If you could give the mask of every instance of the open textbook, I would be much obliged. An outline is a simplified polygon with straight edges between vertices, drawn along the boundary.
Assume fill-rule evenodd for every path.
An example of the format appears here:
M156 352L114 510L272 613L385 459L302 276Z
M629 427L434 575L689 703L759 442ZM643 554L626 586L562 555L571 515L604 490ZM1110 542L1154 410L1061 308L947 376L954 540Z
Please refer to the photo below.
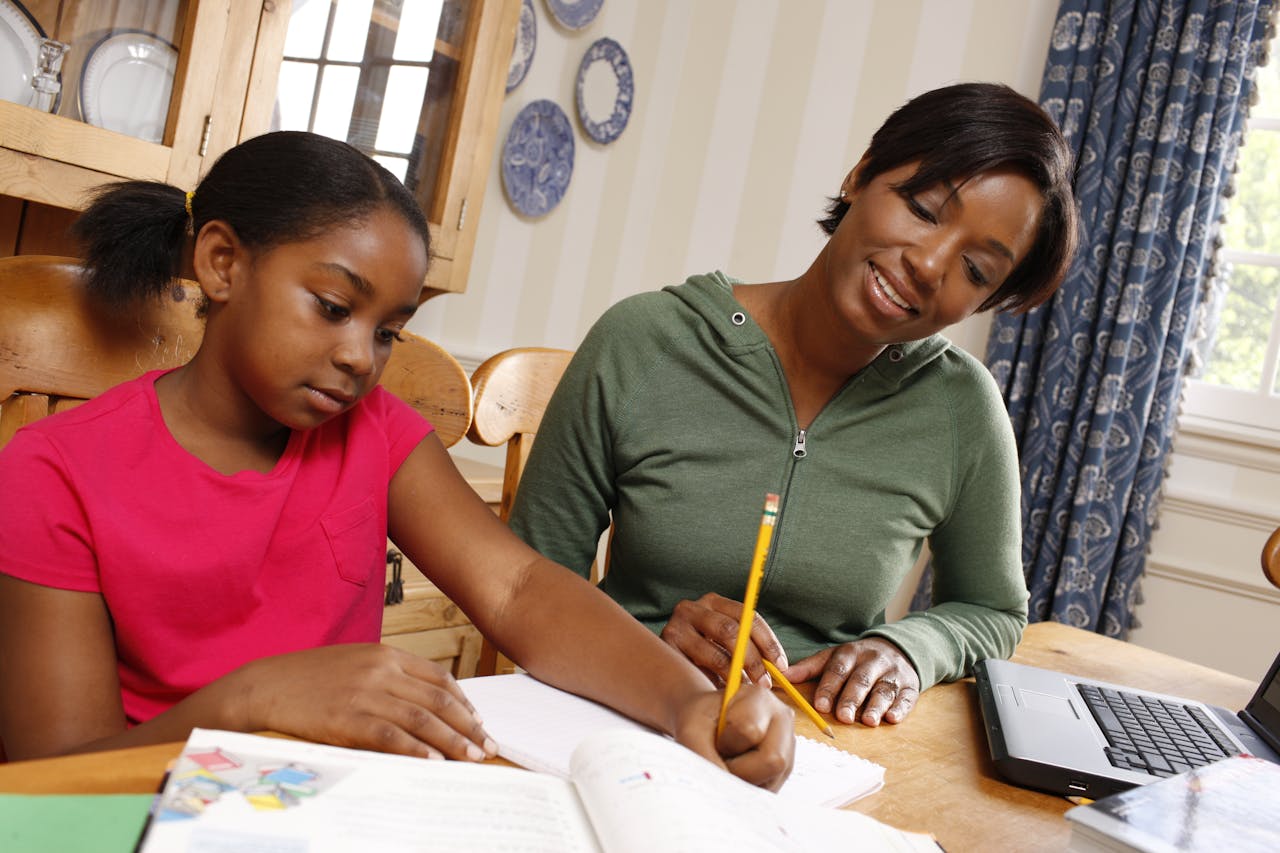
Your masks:
M579 742L591 734L611 729L651 730L607 707L542 683L523 673L462 679L458 682L484 723L486 732L498 742L500 756L523 767L568 778L570 774L570 758ZM797 735L793 771L779 793L783 797L804 803L838 807L883 787L884 767L825 743Z
M623 729L594 733L579 744L571 759L570 779L504 766L411 758L219 730L195 729L170 774L139 847L143 853L174 851L298 853L435 850L528 853L733 850L737 853L784 850L938 851L929 836L901 832L859 813L801 804L744 783L671 740L649 732Z

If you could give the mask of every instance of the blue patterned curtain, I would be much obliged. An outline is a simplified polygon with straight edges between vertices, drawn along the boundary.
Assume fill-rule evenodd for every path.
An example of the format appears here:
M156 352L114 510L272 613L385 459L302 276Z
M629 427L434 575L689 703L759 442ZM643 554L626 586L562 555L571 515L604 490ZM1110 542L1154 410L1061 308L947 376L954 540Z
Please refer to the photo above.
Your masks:
M1077 154L1076 190L1082 213L1083 243L1063 287L1049 303L1023 316L996 316L986 361L1003 390L1019 445L1022 475L1023 561L1029 587L1031 621L1051 619L1118 637L1126 637L1146 556L1201 296L1210 277L1224 187L1229 184L1258 60L1265 53L1274 0L1062 0L1053 34L1041 94L1041 105L1056 119Z

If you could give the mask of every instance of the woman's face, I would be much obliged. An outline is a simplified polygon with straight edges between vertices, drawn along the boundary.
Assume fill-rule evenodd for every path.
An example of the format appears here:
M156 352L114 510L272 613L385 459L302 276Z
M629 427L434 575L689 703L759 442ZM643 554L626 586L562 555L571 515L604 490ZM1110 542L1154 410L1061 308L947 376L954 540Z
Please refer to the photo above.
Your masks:
M1019 172L1001 169L980 174L957 185L944 182L910 196L894 188L913 175L918 164L911 163L884 173L855 190L856 168L843 185L850 207L827 245L825 271L836 313L846 321L857 343L883 345L922 339L970 316L1004 281L1028 253L1034 241L1043 201L1035 183Z

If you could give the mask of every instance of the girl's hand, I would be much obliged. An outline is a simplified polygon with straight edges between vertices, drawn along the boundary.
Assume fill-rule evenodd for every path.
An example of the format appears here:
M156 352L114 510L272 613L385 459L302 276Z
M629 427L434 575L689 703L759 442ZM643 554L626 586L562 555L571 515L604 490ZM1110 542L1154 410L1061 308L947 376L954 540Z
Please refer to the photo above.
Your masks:
M256 660L227 677L243 685L246 704L246 730L265 729L325 743L423 757L478 761L497 755L497 744L485 733L481 721L450 673L438 664L391 646L376 644L352 644L318 648Z
M735 695L727 710L725 728L717 739L716 732L722 698L722 692L709 692L699 695L680 710L674 734L678 742L748 782L775 791L785 782L793 764L795 744L793 710L762 687L745 683Z
M720 686L727 680L742 611L742 603L708 592L695 601L684 600L677 603L670 619L661 631L661 638L680 652L706 674L713 684ZM767 658L781 670L786 670L788 666L784 650L771 629L757 611L751 630L751 641L747 646L744 668L747 680L770 688L771 681L763 665L763 659Z
M861 722L865 725L876 726L882 721L895 724L901 722L913 708L919 696L919 677L913 666L900 649L884 638L869 637L828 649L800 661L783 673L788 679L797 683L822 675L815 692L813 704L816 710L830 713L843 723Z

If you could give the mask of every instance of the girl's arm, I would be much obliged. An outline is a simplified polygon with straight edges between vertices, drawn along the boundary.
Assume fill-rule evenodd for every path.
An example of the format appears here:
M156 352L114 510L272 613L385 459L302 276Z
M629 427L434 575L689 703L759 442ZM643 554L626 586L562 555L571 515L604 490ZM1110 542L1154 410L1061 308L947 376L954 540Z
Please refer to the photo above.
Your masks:
M609 705L635 719L676 736L682 743L754 783L777 788L789 772L794 746L792 711L764 689L745 685L731 705L728 725L719 741L714 735L721 697L695 667L583 578L539 556L504 526L461 477L438 439L431 434L414 450L392 479L389 504L390 536L409 558L472 618L477 627L509 657L543 681Z
M325 647L257 660L225 675L146 723L128 728L121 700L110 616L100 594L44 587L0 574L0 739L10 760L184 740L195 726L243 731L271 730L322 742L422 756L481 759L497 752L476 719L474 712L449 673L437 664L386 645L366 644Z

